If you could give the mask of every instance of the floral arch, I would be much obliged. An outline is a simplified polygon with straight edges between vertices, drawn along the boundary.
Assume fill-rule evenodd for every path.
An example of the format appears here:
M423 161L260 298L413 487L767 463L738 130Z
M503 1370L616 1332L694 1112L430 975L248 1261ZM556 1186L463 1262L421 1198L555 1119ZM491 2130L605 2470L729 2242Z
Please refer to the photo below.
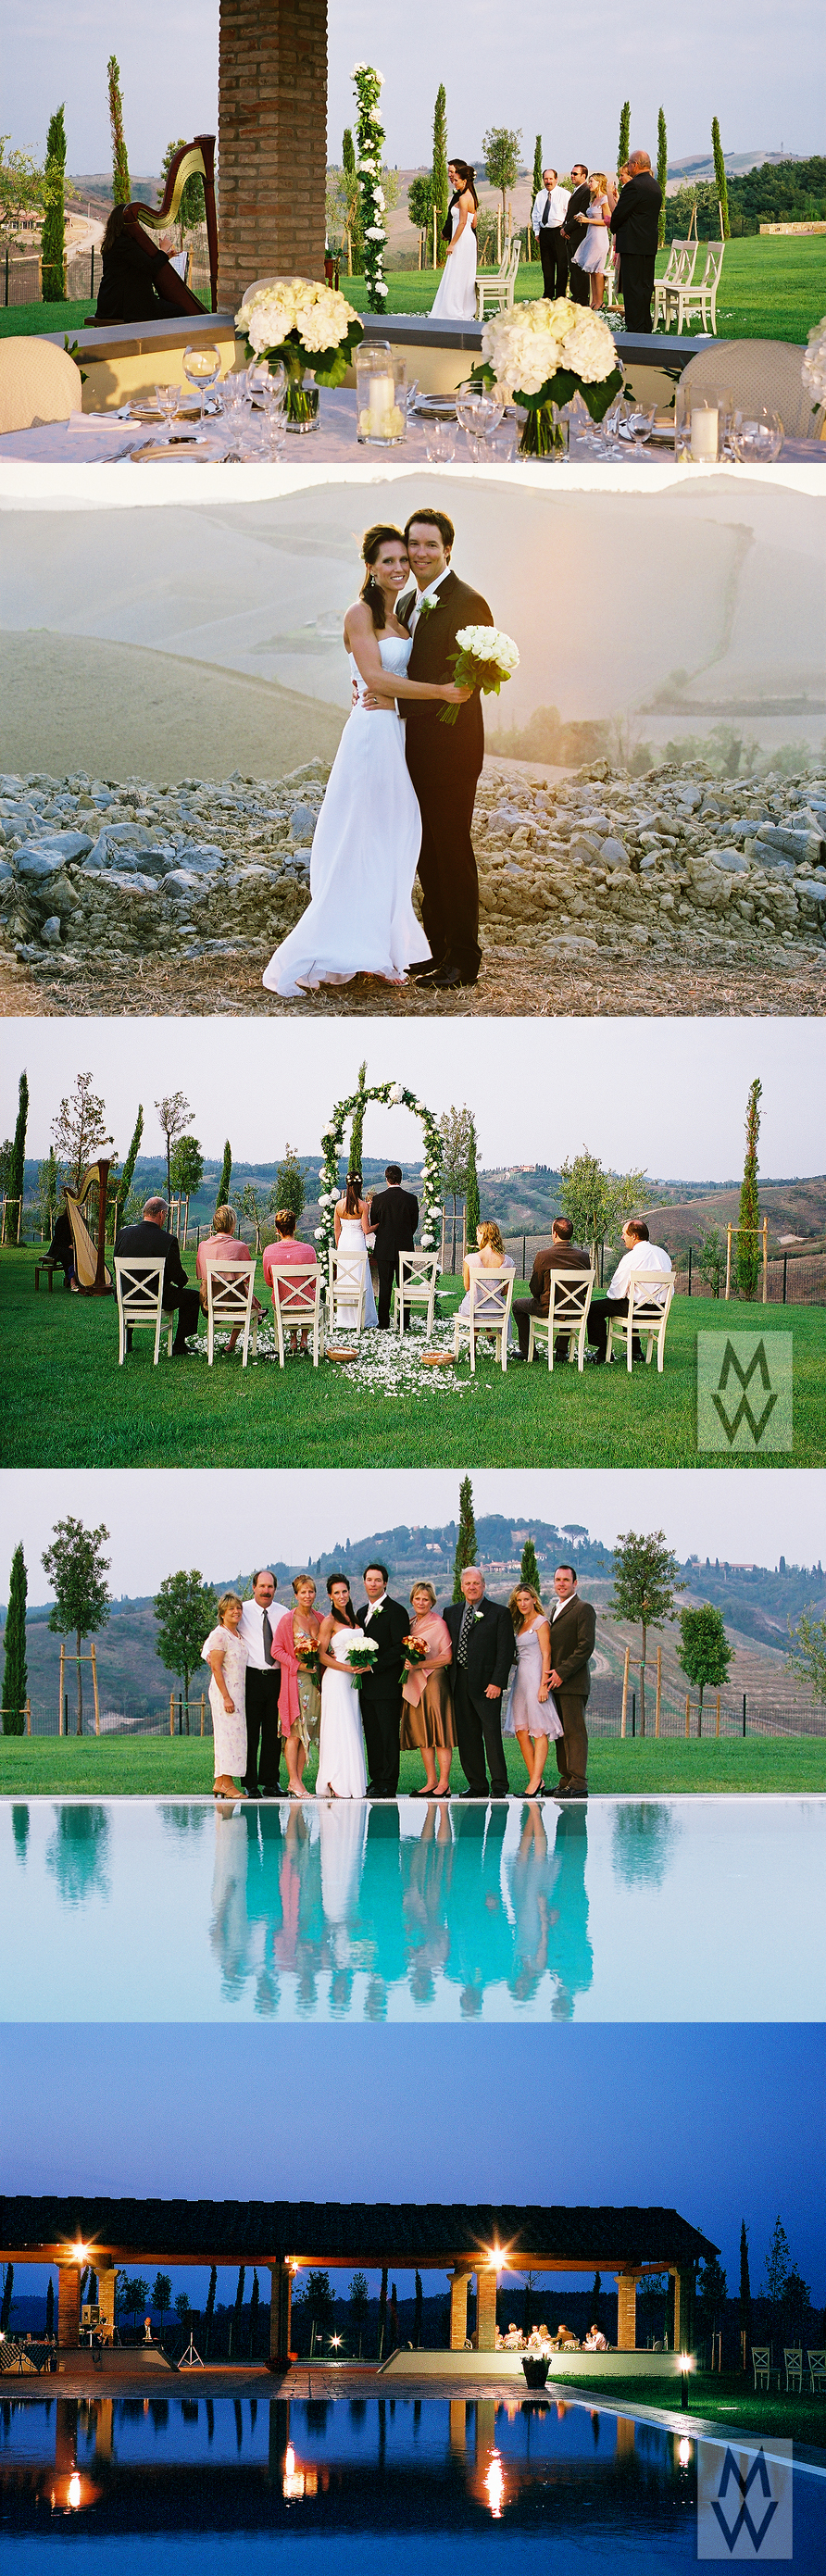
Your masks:
M418 1117L422 1128L424 1149L421 1188L421 1244L423 1249L436 1250L440 1237L442 1147L439 1126L434 1113L406 1086L388 1081L382 1084L362 1087L335 1106L331 1121L322 1132L323 1164L319 1173L319 1200L323 1219L314 1232L323 1258L335 1240L333 1222L335 1206L341 1194L338 1165L348 1121L370 1102L406 1108Z

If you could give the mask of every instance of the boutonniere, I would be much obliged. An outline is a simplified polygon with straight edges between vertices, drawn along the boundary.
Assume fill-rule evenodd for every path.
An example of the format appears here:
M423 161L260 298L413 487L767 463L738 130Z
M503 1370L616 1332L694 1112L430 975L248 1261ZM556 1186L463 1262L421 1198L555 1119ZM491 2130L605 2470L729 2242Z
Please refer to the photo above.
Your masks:
M426 617L432 613L437 603L431 598L424 596L421 601L419 611L420 617Z

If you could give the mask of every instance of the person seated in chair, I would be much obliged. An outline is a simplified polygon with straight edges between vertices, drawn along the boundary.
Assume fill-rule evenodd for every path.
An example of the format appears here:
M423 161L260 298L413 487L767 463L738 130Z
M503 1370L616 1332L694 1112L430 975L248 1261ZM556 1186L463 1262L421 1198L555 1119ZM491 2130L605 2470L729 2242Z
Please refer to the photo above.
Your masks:
M586 2336L583 2341L582 2349L588 2351L604 2351L608 2349L607 2341L596 2321L590 2327Z
M74 1241L67 1207L65 1203L57 1213L54 1230L47 1254L48 1261L62 1268L69 1288L76 1286Z
M538 1250L533 1263L528 1298L514 1299L512 1307L512 1314L518 1332L520 1356L527 1361L529 1352L529 1329L531 1316L548 1318L550 1303L550 1273L555 1269L588 1270L591 1266L589 1253L573 1242L573 1228L569 1219L562 1217L553 1220L551 1246ZM557 1335L555 1341L555 1356L558 1360L567 1356L567 1336Z
M606 1362L608 1328L611 1318L627 1316L629 1302L627 1290L630 1273L643 1270L658 1274L665 1280L672 1276L671 1258L664 1249L651 1243L647 1223L641 1219L629 1218L624 1225L622 1237L625 1251L610 1282L606 1295L591 1303L588 1325L588 1342L595 1348L600 1365ZM634 1337L633 1356L642 1358L641 1344ZM657 1297L660 1293L652 1286L652 1296Z
M102 273L94 319L95 325L140 322L200 314L204 309L171 265L173 235L152 236L143 229L136 206L116 204L108 218L101 246Z
M187 1355L190 1338L197 1330L201 1310L200 1291L187 1280L177 1238L166 1230L167 1206L161 1197L153 1197L145 1203L140 1223L120 1228L114 1244L114 1258L151 1260L162 1259L164 1267L162 1293L162 1307L165 1315L177 1311L177 1323L172 1356ZM127 1350L132 1348L132 1330L127 1328L126 1342Z
M273 1270L296 1266L318 1266L315 1245L296 1240L296 1218L293 1210L285 1207L276 1211L276 1241L264 1247L263 1260L264 1276L272 1290L274 1306L276 1293L273 1283ZM295 1354L299 1347L305 1352L308 1348L308 1334L305 1327L299 1335L296 1329L290 1329L289 1347ZM302 1287L307 1288L312 1284L304 1282Z
M201 1285L201 1307L204 1314L208 1314L207 1293L207 1269L211 1262L246 1265L250 1258L250 1248L236 1237L236 1213L228 1204L216 1208L213 1219L213 1232L199 1244L196 1255L196 1273ZM234 1350L242 1328L240 1323L233 1326L224 1352L228 1357ZM257 1299L253 1298L253 1313L260 1316L263 1311Z

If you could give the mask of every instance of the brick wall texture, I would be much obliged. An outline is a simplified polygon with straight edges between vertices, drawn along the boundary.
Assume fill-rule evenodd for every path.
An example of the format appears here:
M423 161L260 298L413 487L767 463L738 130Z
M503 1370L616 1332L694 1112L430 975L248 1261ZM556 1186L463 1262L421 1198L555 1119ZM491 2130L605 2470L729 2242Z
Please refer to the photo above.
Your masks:
M221 0L219 74L219 304L236 309L246 288L259 277L287 274L324 277L327 53L327 0Z

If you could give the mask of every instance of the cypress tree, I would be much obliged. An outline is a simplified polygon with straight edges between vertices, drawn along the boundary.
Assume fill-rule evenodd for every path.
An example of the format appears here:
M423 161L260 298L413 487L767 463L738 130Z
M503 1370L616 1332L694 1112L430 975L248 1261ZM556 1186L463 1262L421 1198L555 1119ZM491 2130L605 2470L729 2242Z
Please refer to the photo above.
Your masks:
M217 2282L217 2273L215 2263L211 2267L209 2284L204 2314L205 2346L205 2360L209 2357L210 2342L214 2313Z
M454 1563L453 1601L457 1604L463 1602L460 1577L466 1567L475 1565L477 1558L477 1538L473 1504L472 1483L469 1474L460 1481L460 1509L459 1528Z
M446 254L440 235L447 212L448 202L446 94L444 84L439 84L434 109L432 177L432 202L436 218L436 266L443 267Z
M216 1199L216 1208L228 1204L232 1165L232 1154L229 1139L225 1143L223 1160Z
M113 54L107 63L109 108L113 158L113 204L129 204L131 196L131 187L127 153L123 130L123 115L119 66Z
M23 1735L25 1723L25 1705L27 1693L26 1616L27 1581L22 1541L15 1549L12 1561L5 1638L2 1732L6 1735Z
M542 188L543 176L542 142L541 133L535 137L535 145L532 181L532 205ZM528 258L539 259L539 244L535 241L529 218L527 229Z
M521 1558L520 1575L522 1584L530 1585L538 1594L540 1589L539 1571L533 1537L529 1535L523 1546Z
M715 176L719 206L721 238L727 241L730 237L729 213L725 165L720 136L719 121L716 115L712 121L712 141Z
M386 2334L387 2318L388 2266L384 2266L381 2273L378 2325L378 2360L383 2357Z
M364 1093L366 1074L366 1060L359 1066L357 1087L358 1099L352 1122L350 1151L348 1169L350 1173L361 1172L362 1165L364 1113L365 1108Z
M14 2265L9 2261L6 2270L2 2299L0 2303L0 2331L4 2334L8 2331L11 2307L14 2276Z
M657 178L663 200L659 216L658 235L658 243L661 248L665 241L665 226L666 222L665 201L668 170L667 137L664 111L661 106L658 112L658 135Z
M739 2322L744 2356L748 2350L751 2337L751 2300L748 2245L748 2234L744 2218L741 2223L740 2250Z
M46 2333L48 2338L53 2338L54 2332L54 2284L50 2274L47 2286L46 2301Z
M19 1104L12 1149L9 1190L9 1194L15 1201L20 1203L21 1221L25 1182L25 1156L29 1095L27 1075L24 1069L19 1081Z
M117 1186L115 1209L116 1221L123 1216L130 1192L143 1131L143 1105L139 1105L135 1126L121 1176Z
M752 1299L756 1291L760 1268L758 1168L758 1152L760 1121L759 1103L762 1095L760 1079L755 1079L749 1089L746 1117L746 1148L739 1208L739 1227L737 1245L737 1276L740 1295L745 1299Z
M47 302L62 302L66 295L65 264L65 177L66 145L63 104L50 118L47 135L44 194L45 211L41 245L42 277L42 301Z
M480 1219L480 1210L476 1158L476 1136L475 1123L471 1117L467 1164L466 1203L466 1237L468 1252L475 1245Z
M260 2293L257 2269L254 2269L250 2303L250 2359L254 2358L257 2345Z
M414 2349L421 2348L422 2337L423 2287L420 2273L417 2268L415 2272L415 2294L413 2340Z
M627 99L623 104L620 117L618 149L618 170L627 164L630 146L630 103Z

